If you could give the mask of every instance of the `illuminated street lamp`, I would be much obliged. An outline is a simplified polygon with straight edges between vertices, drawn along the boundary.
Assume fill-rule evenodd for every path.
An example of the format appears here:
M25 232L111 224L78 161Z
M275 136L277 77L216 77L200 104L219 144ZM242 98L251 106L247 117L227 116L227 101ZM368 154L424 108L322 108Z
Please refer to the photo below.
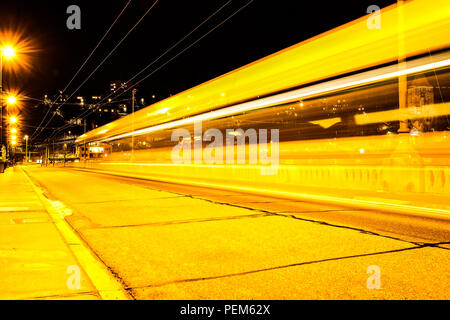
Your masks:
M7 99L8 106L9 105L14 104L18 101L17 100L15 96L9 96Z
M12 118L11 116L9 120L10 124L14 124L17 123L17 117L13 116Z
M11 46L6 46L0 49L0 110L1 108L0 116L2 120L1 121L1 131L0 135L1 135L0 149L1 149L1 145L3 145L3 76L3 58L10 59L12 59L15 55L15 49ZM7 108L7 117L8 115L8 106ZM7 144L7 150L9 149L8 146L8 141Z
M11 133L17 133L17 129L16 128L12 128L11 131Z
M2 54L5 58L10 59L14 57L15 55L15 50L14 48L10 46L7 46L2 49Z

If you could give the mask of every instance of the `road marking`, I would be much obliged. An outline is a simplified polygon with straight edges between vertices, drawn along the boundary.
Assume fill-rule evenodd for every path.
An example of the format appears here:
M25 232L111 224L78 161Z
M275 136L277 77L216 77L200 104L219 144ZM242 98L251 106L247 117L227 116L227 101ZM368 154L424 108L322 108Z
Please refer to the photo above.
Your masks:
M4 212L21 211L28 211L29 209L29 207L0 207L0 212Z
M19 219L21 218L17 218L15 219L11 219L12 223L15 224L22 224L39 223L46 223L50 222L48 218L27 218Z
M129 298L122 286L106 267L92 252L77 235L65 219L66 216L71 214L71 210L64 206L64 204L58 201L52 201L46 198L42 189L34 184L28 175L22 168L22 173L26 176L32 187L46 209L53 222L68 245L70 250L76 258L96 289L103 300L128 300Z

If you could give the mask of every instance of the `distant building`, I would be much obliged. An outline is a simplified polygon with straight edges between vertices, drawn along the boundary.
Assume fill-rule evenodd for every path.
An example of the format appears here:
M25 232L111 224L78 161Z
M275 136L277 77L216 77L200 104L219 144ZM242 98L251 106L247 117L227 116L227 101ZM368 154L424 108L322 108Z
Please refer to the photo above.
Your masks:
M110 82L110 92L115 92L121 88L125 89L127 87L125 83L120 80L115 80Z
M433 108L425 107L428 106L432 106L434 103L434 88L431 86L414 86L416 85L408 87L407 98L407 104L409 108L413 108L416 110L414 112L419 118L412 120L412 130L420 132L425 132L434 130L435 121L433 121L435 116Z
M54 121L65 122L53 125L55 126L67 125L66 129L59 132L52 140L66 143L67 137L73 137L81 135L86 132L94 129L132 113L132 102L131 91L123 95L119 98L117 96L121 93L123 89L128 89L127 84L119 80L109 81L109 90L105 92L98 92L74 96L69 98L69 96L60 91L52 97L49 95L44 95L44 102L48 107L55 99L59 105L64 104L64 107L56 110L58 117L54 117ZM135 112L147 106L148 99L138 93L135 97L134 108ZM155 99L155 95L152 95L150 100Z
M408 88L408 106L411 107L415 107L419 108L425 105L430 105L434 104L434 96L433 87L431 86L412 86Z

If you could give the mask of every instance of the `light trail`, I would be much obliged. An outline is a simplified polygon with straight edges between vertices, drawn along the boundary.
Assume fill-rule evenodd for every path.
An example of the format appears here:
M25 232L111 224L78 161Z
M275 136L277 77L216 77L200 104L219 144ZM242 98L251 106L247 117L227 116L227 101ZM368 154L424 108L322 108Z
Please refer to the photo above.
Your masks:
M365 75L374 73L373 70L361 75L357 78L363 78L347 82L349 78L354 78L353 76L308 88L301 89L258 100L240 104L230 107L187 118L142 129L137 130L108 138L100 141L109 141L128 137L141 135L161 130L188 125L198 121L212 120L217 118L239 114L243 112L251 111L279 104L282 104L326 93L368 84L376 82L390 79L402 76L444 67L450 65L450 59L446 59L440 61L413 67L402 70L389 72L374 76L365 77ZM84 140L88 135L85 134L79 137L76 142ZM167 109L159 109L153 113L167 112ZM398 66L391 66L380 70L392 69Z

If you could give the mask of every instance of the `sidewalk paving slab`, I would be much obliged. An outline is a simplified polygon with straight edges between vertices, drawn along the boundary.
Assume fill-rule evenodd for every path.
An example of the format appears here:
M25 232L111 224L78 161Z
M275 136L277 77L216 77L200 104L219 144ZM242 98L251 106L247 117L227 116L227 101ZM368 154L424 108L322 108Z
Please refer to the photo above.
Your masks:
M0 299L99 299L99 295L80 266L80 287L73 289L68 288L68 280L74 273L68 273L69 266L78 266L79 264L61 235L36 194L22 170L18 168L8 168L0 177Z

